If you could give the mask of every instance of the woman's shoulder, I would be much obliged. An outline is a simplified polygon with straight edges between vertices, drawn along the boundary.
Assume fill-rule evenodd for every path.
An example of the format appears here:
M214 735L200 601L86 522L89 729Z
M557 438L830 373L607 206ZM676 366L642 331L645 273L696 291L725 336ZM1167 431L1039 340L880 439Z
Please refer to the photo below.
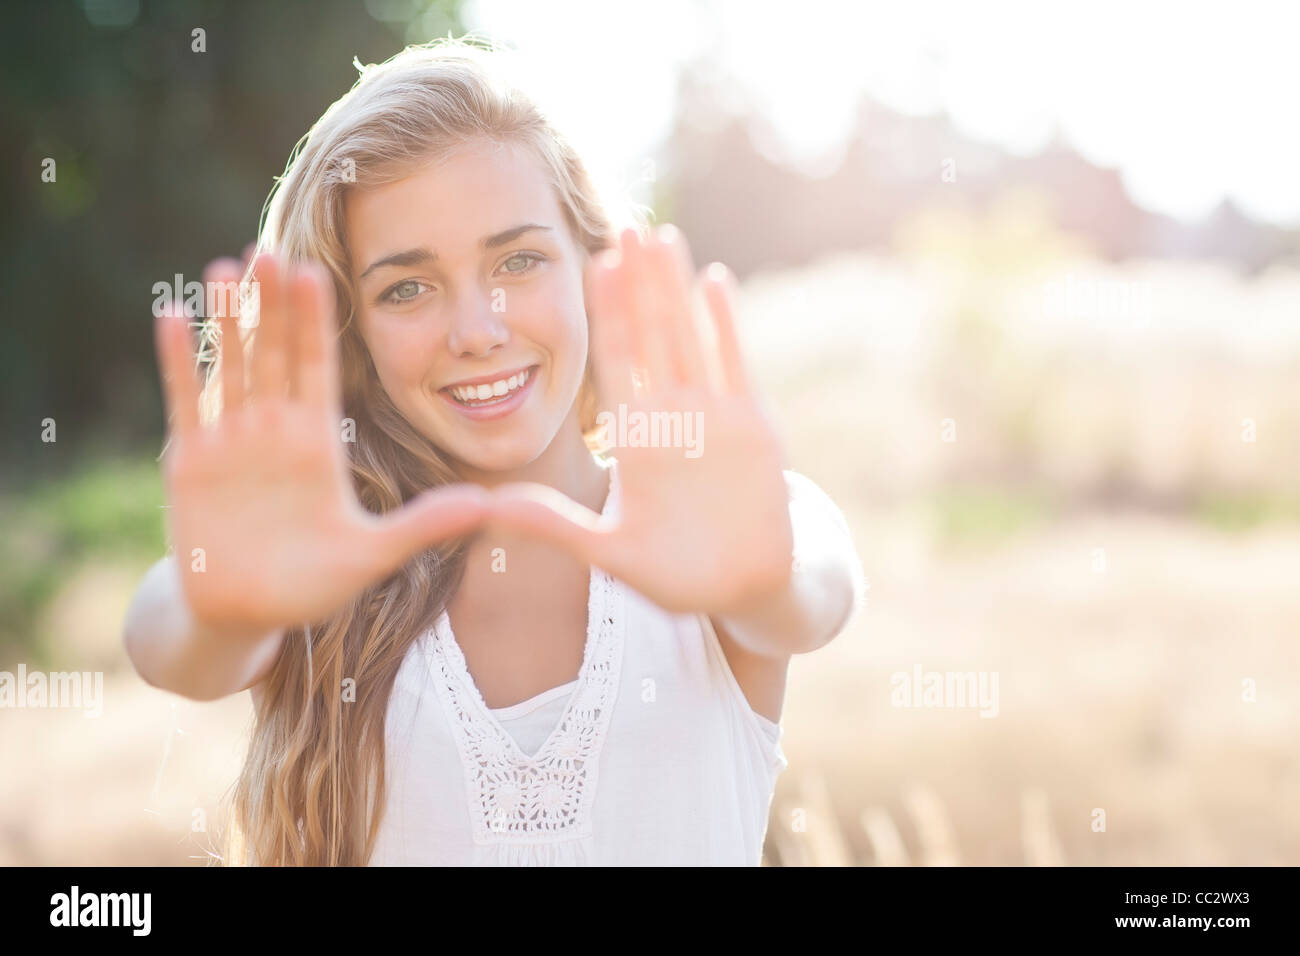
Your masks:
M829 494L813 480L801 472L785 468L783 475L785 479L790 500L804 507L814 509L846 526L847 524L842 511Z
M848 521L843 511L830 495L811 479L801 473L788 469L783 472L786 480L790 503L790 512L795 541L794 567L816 555L820 562L830 561L848 569L853 595L852 605L846 617L836 629L836 633L865 605L865 593L868 586L862 562L854 542Z

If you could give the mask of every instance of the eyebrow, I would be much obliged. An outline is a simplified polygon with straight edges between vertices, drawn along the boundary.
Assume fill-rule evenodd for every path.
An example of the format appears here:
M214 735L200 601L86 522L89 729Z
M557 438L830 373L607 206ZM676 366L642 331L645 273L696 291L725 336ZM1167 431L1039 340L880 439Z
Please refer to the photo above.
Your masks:
M375 270L387 266L406 267L434 262L438 258L435 252L426 247L419 247L405 250L387 255L371 263L358 278L363 279ZM526 223L503 231L483 239L480 244L486 250L492 249L507 244L525 233L535 230L553 232L553 228L533 223Z

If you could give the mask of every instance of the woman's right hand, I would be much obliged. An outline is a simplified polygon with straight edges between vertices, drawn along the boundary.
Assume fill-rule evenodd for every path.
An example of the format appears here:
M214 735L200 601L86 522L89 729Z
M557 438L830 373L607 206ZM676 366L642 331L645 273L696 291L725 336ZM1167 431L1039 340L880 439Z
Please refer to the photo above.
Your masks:
M237 315L220 318L222 411L215 424L201 425L198 402L200 390L187 318L173 314L156 320L157 346L171 430L163 464L169 530L186 602L196 621L209 632L252 635L320 619L339 609L362 589L398 569L416 553L477 528L487 516L487 492L474 484L455 484L424 493L395 512L375 516L360 505L352 488L343 441L341 393L333 289L323 267L312 264L290 272L272 255L262 255L253 266L260 304L258 327L247 362L239 343ZM218 260L204 274L208 282L239 282L241 269L235 260Z

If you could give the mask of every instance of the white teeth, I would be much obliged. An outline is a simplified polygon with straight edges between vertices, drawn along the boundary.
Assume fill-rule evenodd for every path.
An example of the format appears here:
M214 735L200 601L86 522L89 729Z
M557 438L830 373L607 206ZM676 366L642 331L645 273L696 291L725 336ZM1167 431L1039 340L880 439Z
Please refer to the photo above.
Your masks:
M523 386L528 380L530 376L530 371L526 370L507 379L503 379L489 384L482 384L475 386L459 386L449 389L454 397L463 403L470 404L498 398Z

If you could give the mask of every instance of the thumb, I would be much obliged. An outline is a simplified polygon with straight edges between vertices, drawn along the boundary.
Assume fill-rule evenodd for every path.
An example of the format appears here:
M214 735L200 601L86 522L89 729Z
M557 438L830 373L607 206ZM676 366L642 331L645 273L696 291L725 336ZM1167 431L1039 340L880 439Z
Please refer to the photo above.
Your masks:
M427 491L412 499L399 509L380 516L377 523L376 534L381 551L397 566L403 563L411 556L444 540L465 534L477 528L488 515L488 494L481 486L468 483L457 483Z
M599 515L550 486L529 482L514 482L496 486L491 493L489 521L534 536L552 543L588 564L602 565L608 542L608 530Z

